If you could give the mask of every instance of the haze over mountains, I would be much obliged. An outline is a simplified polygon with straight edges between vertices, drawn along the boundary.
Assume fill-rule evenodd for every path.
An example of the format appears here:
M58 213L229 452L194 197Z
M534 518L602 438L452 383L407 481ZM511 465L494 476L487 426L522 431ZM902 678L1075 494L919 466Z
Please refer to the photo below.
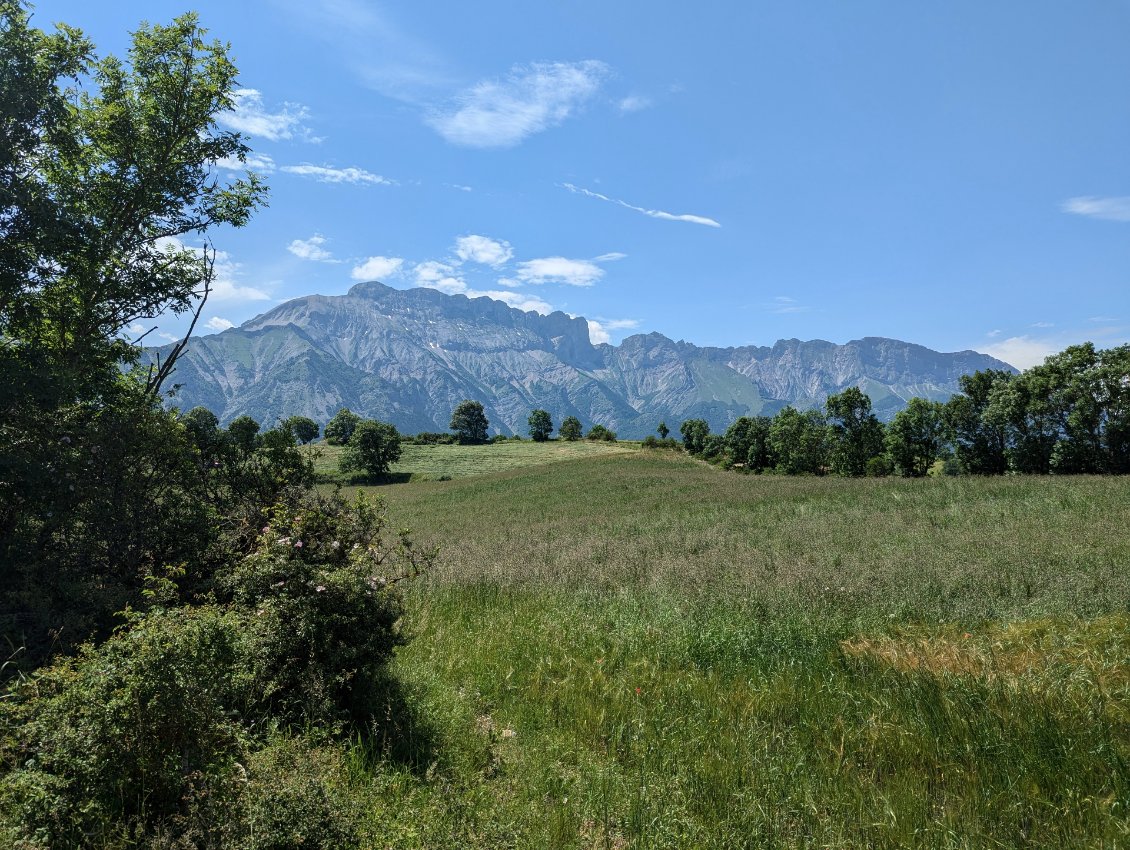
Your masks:
M628 336L619 346L590 343L587 320L556 312L546 315L518 310L491 299L446 294L427 288L397 290L377 282L359 283L343 296L312 295L289 301L233 329L191 340L171 380L180 387L172 402L185 409L204 404L225 422L245 413L266 424L289 415L306 415L324 424L343 405L366 417L392 422L403 432L446 431L453 407L464 398L482 401L494 432L525 434L530 409L546 408L556 423L573 414L587 427L598 422L631 439L653 433L661 419L674 429L686 418L704 417L717 432L741 415L772 414L787 404L802 407L822 405L827 395L856 385L869 395L880 417L889 418L913 396L942 400L957 391L960 375L987 368L1012 370L1006 363L976 352L939 353L918 345L873 336L840 345L824 341L779 340L772 346L700 347L655 333Z

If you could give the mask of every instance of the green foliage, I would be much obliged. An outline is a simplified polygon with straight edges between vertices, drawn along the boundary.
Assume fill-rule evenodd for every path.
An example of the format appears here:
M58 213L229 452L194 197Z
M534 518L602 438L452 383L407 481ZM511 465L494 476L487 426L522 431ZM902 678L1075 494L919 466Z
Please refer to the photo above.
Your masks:
M585 435L585 439L591 441L595 441L616 442L617 436L615 432L600 424L594 424Z
M1002 474L1007 470L1008 433L1002 422L987 415L994 392L999 395L1007 383L1013 379L1012 373L998 370L986 370L959 377L962 392L951 397L945 404L943 418L952 438L956 460L963 471L969 474L992 475Z
M247 456L255 450L257 443L257 436L261 427L258 422L248 415L241 415L232 421L228 426L227 431L233 445L241 452Z
M455 436L449 433L437 432L421 432L411 437L406 437L402 438L402 443L409 443L417 445L453 445L456 441Z
M167 578L151 582L150 611L130 614L125 625L101 645L86 644L75 658L61 660L16 683L0 704L0 765L7 775L0 797L0 811L19 837L48 846L84 846L96 835L104 842L161 835L222 847L221 837L273 823L315 837L319 828L334 836L350 828L329 809L320 777L284 777L278 749L253 755L278 730L367 728L377 707L377 684L394 647L402 642L397 626L403 608L396 585L429 564L430 554L416 552L406 534L389 535L380 504L308 497L275 505L249 554L217 577L217 603L177 607L175 584ZM293 801L294 810L286 811L273 796L277 791Z
M536 442L543 442L549 439L554 428L550 414L546 411L541 409L534 409L528 417L529 435Z
M458 442L465 444L479 444L487 442L489 422L485 414L482 403L471 400L464 400L458 404L453 411L449 427L456 435Z
M710 434L708 423L702 419L691 419L683 422L680 426L680 432L682 436L684 448L689 454L700 455L704 449L706 438Z
M776 460L776 470L789 475L808 474L824 474L830 462L830 431L820 411L812 410L801 412L787 405L773 418L768 430L767 442L769 450Z
M295 436L298 442L305 445L317 439L320 430L318 424L313 420L307 417L301 416L290 416L282 424L283 427L291 431Z
M582 426L580 421L577 417L569 416L563 420L559 430L559 436L562 440L571 441L575 441L581 439L582 435Z
M661 440L666 440L670 432L668 427L665 422L661 421L658 426L656 430L659 435Z
M392 424L371 420L363 420L355 428L349 442L340 456L340 466L343 471L362 471L370 475L381 475L387 473L391 464L401 457L401 440L397 430Z
M357 425L362 421L361 417L347 408L341 408L328 422L324 431L325 442L330 445L347 445Z
M871 399L856 387L851 387L838 394L829 396L826 401L825 409L830 428L831 449L830 453L831 465L834 471L841 475L856 477L863 476L871 459L884 453L885 437L883 425L871 411Z
M886 439L888 452L897 471L903 476L914 477L925 476L931 467L943 454L947 445L947 429L944 421L942 404L915 397L911 399L905 409L897 413L888 427Z

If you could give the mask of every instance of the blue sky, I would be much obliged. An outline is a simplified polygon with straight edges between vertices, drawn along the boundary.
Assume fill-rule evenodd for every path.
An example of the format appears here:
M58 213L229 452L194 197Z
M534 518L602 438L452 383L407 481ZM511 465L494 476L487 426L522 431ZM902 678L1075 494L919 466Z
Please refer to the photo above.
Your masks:
M37 3L35 23L79 25L104 52L120 53L141 18L162 23L193 7L213 36L231 44L243 88L225 126L245 132L271 188L271 204L243 229L215 233L221 279L202 317L212 330L240 323L285 299L313 293L340 294L362 279L496 297L523 309L558 309L590 319L593 340L617 342L630 333L656 331L703 345L768 345L781 338L848 340L870 335L895 337L947 351L974 348L1025 368L1067 345L1090 339L1103 347L1130 341L1130 4L1122 0L908 3L903 0L680 3L579 0L383 3L366 0L202 0L191 7L159 0L97 4L62 1ZM167 319L159 333L176 334L179 325Z

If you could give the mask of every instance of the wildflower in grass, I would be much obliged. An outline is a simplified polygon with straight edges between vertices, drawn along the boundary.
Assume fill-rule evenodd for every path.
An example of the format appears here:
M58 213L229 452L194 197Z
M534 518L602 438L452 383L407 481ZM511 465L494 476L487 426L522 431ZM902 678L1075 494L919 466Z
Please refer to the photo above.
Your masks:
M297 548L301 548L303 547L303 543L300 539L299 541L295 542L294 547Z
M326 588L324 585L317 585L315 588L316 592L320 593L325 592Z

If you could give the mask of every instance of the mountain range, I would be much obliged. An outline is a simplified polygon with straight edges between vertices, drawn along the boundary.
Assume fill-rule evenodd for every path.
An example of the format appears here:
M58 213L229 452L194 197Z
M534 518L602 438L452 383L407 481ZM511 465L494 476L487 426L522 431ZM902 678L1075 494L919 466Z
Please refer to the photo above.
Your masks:
M452 409L464 398L482 401L493 432L525 434L531 409L549 410L555 424L572 414L586 427L599 422L627 439L650 434L663 419L674 431L685 418L705 418L716 432L741 415L772 414L787 404L802 408L822 405L827 395L856 385L869 395L880 418L889 419L913 396L942 400L957 392L960 375L989 368L1015 371L1005 363L975 351L940 353L921 346L886 338L867 337L840 345L825 341L778 340L773 346L701 347L655 333L632 335L617 345L591 343L587 320L557 311L546 315L514 309L496 300L444 294L426 287L400 290L369 281L340 296L313 295L290 300L236 328L192 339L177 363L172 382L179 386L171 402L184 410L203 404L226 422L244 413L267 425L289 415L306 415L323 424L341 407L396 425L404 433L447 430ZM168 346L146 352L167 356Z

